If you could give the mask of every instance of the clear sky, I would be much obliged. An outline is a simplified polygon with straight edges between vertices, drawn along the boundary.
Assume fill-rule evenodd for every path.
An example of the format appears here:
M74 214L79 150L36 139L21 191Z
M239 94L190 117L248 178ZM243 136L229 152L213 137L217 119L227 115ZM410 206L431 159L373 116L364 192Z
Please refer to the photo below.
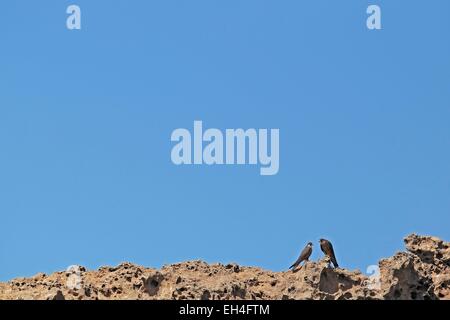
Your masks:
M317 241L322 237L332 240L339 263L343 267L365 271L368 266L403 249L402 238L412 232L450 238L450 0L347 1L325 0L194 0L190 1L160 0L107 1L15 0L0 3L0 280L62 270L75 263L91 268L128 261L154 267L191 259L259 266L276 271L288 268L308 241L315 242L314 260L322 256ZM174 166L170 160L171 132L177 128L192 128L194 120L202 120L207 128L280 128L280 173L272 177L259 176L259 166ZM366 9L369 4L381 5L383 31L369 31L366 27ZM82 9L82 31L66 30L66 7L74 2Z

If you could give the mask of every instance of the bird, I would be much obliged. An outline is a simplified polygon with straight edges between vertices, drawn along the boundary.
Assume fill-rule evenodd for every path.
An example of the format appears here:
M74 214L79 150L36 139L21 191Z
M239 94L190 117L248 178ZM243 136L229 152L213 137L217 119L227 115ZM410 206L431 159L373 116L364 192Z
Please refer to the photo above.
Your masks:
M329 241L325 239L320 239L320 247L323 253L330 258L335 268L338 268L339 266L336 259L333 247L330 241Z
M297 260L289 269L293 269L294 270L304 261L309 261L309 257L311 256L313 248L313 243L311 242L309 242L303 250L300 255L300 256Z

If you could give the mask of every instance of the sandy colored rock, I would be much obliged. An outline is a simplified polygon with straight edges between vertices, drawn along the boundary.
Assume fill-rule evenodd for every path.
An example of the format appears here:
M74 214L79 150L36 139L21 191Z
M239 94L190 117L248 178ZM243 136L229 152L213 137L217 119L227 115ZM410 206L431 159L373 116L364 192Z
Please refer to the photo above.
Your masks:
M296 272L273 272L254 267L246 267L235 264L210 264L200 261L191 261L165 266L159 270L147 268L129 263L123 263L116 267L102 267L95 271L89 271L82 267L75 266L68 271L54 273L50 275L38 274L31 278L19 278L6 283L0 283L0 299L49 300L94 300L98 299L179 300L193 299L198 300L261 300L265 299L274 300L310 299L331 300L385 299L406 300L450 299L450 244L437 238L409 235L405 240L407 252L396 253L392 258L380 260L380 277L369 277L358 271L330 268L326 258L317 262L309 262Z

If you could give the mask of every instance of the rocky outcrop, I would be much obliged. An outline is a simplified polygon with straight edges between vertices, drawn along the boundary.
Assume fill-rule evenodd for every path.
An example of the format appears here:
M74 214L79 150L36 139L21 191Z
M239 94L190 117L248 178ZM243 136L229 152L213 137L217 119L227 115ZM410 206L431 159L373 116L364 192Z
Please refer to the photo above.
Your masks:
M160 270L146 268L125 262L117 267L103 267L96 271L88 271L82 267L74 266L63 272L58 272L50 275L40 274L28 279L19 278L0 285L0 299L79 300L94 299L128 299L151 300L157 299L198 300L240 300L244 299L259 300L265 299L274 300L318 299L327 300L390 299L422 300L431 299L450 299L450 244L436 238L411 235L405 239L407 252L398 253L391 258L380 260L379 271L369 278L358 271L330 268L327 258L317 262L309 262L296 272L273 272L251 267L244 267L234 264L210 264L200 261L194 261L165 266Z
M434 237L426 237L414 235L409 235L405 240L406 248L408 252L396 254L394 257L380 261L381 280L382 288L382 295L384 299L422 300L450 299L450 244Z

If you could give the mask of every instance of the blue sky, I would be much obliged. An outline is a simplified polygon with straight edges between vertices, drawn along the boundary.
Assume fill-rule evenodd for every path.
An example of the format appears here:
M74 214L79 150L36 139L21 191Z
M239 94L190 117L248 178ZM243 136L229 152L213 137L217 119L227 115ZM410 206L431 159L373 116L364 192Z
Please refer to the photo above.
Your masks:
M313 259L319 258L318 238L332 239L340 266L365 271L368 266L403 249L402 238L412 232L435 235L450 241L450 40L449 0L414 1L234 0L154 1L16 0L0 4L0 280L63 269L77 263L92 268L128 261L154 267L191 259L259 266L277 271L286 269L309 240L316 245ZM174 166L170 160L170 133L177 128L192 128L193 120L202 120L207 128L280 128L280 173L273 177L261 177L258 167L220 166ZM366 7L376 3L382 7L383 31L366 30ZM67 5L77 3L82 9L82 31L68 31L65 26Z

